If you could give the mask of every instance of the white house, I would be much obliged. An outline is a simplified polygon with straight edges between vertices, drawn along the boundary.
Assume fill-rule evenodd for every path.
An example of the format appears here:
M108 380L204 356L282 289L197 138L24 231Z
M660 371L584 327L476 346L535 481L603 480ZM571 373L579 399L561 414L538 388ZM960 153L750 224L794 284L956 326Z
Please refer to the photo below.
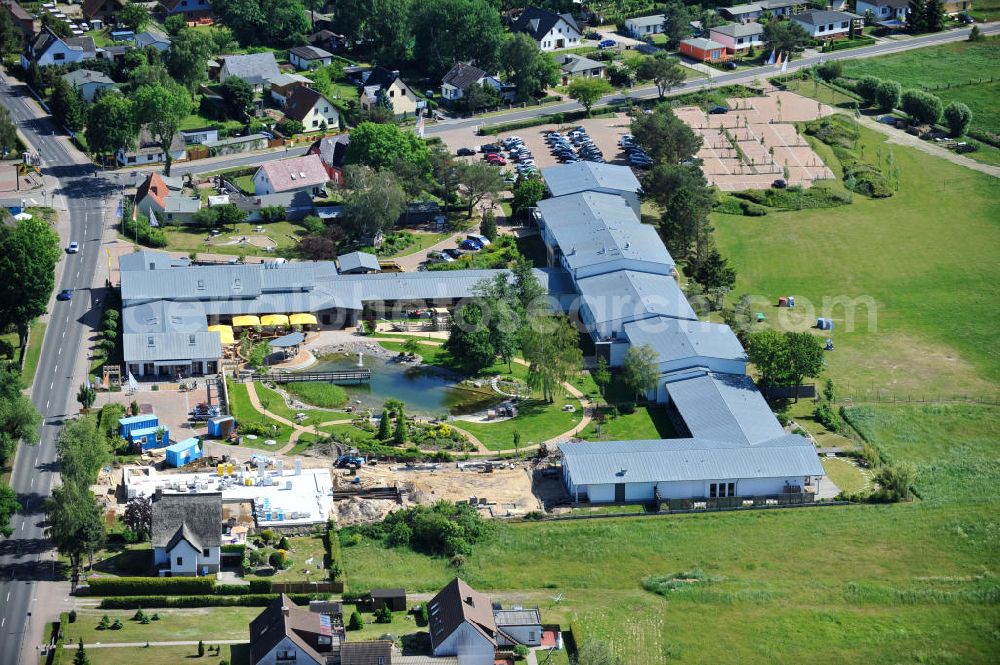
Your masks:
M859 31L863 24L863 19L859 16L845 12L825 10L808 10L791 16L790 20L798 24L814 39L834 39L847 37L851 33L852 24L857 20Z
M114 88L115 84L110 78L101 72L84 69L78 69L63 75L62 78L74 88L80 91L85 101L89 103L93 101L98 92Z
M29 42L25 51L21 56L21 64L23 69L27 70L33 61L40 67L51 65L62 65L97 58L97 50L92 37L82 37L60 38L48 26L44 26L35 38Z
M654 15L630 18L625 20L625 28L627 33L635 38L640 38L657 34L663 34L666 20L664 14L656 14Z
M330 101L317 91L309 87L299 86L293 88L287 98L285 106L285 117L300 122L306 132L328 129L335 130L339 128L339 113L337 109Z
M325 50L315 46L298 46L289 49L289 61L296 69L304 71L316 67L325 66L331 64L333 58L333 54Z
M416 114L418 108L422 108L424 104L400 78L398 70L392 70L376 65L365 77L359 101L362 108L369 109L381 103L387 103L395 115L399 116L412 115Z
M497 646L502 647L512 647L518 644L530 647L535 647L541 645L542 635L542 623L539 608L526 608L520 607L505 609L494 604L494 619L498 628L497 639Z
M222 493L174 494L164 494L158 491L152 502L151 538L155 565L161 576L192 576L213 575L219 571L222 524Z
M442 79L441 90L442 97L450 102L456 101L462 98L470 87L475 84L488 85L503 95L506 87L498 78L472 65L464 63L456 63Z
M730 53L736 53L763 46L765 42L763 26L756 22L752 21L745 23L732 23L710 28L710 39L724 45Z
M862 16L866 16L870 11L875 22L891 21L896 20L901 21L905 21L907 16L909 5L909 0L857 0L855 9L856 13Z
M323 614L297 606L286 594L282 594L266 607L250 624L250 665L326 665L327 658L343 644L343 628L324 620Z
M549 51L579 46L581 39L581 31L570 13L560 14L533 7L527 7L511 25L511 31L515 33L522 32L529 35L538 45L540 50Z
M258 196L271 194L304 192L312 196L320 196L328 179L326 169L318 155L306 155L300 157L263 163L258 169L253 178L255 192Z
M136 147L131 149L120 148L115 157L121 165L130 165L166 162L166 154L159 141L155 139L145 125L140 131ZM186 159L186 142L179 132L173 136L169 149L172 161L178 161Z
M280 74L277 63L271 51L261 53L225 56L219 74L219 82L224 83L229 77L239 77L254 87L256 92L261 92L265 84Z

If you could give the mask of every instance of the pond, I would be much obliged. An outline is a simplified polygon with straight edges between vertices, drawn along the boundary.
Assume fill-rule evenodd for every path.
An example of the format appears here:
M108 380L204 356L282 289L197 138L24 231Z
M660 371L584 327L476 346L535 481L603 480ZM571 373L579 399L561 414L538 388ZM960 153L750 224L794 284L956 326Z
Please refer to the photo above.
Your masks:
M439 416L445 413L455 416L468 414L490 408L502 402L504 398L487 387L479 390L458 384L456 375L442 368L426 365L416 365L370 355L362 355L363 366L372 370L372 378L369 384L342 386L348 394L352 404L363 409L371 409L378 414L387 399L394 398L403 401L408 413L426 416ZM336 353L317 357L318 363L308 368L308 372L317 372L359 368L357 354Z

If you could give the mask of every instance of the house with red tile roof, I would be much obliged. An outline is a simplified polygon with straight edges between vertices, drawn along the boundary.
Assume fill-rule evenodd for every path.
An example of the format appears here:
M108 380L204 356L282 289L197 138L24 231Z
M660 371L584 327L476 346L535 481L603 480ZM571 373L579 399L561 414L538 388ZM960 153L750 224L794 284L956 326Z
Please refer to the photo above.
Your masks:
M186 196L182 193L183 185L181 178L168 178L154 172L138 187L135 197L135 203L139 212L150 218L155 218L158 223L181 224L193 222L195 214L200 210L201 204L199 197Z
M327 171L318 155L313 154L289 159L268 162L259 167L253 178L257 196L281 193L307 192L312 196L320 196L328 180Z

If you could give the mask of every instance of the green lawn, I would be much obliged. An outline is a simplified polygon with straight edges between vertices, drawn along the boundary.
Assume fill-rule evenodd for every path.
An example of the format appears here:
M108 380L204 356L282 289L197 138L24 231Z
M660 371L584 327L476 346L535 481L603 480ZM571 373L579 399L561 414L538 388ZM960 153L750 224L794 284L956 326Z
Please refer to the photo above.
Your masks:
M413 633L421 630L412 619L407 619L408 612L392 612L392 623L376 623L374 613L362 611L361 614L364 624L361 630L347 630L347 641L353 642L360 641L376 640L385 634L392 634L398 639L400 635ZM351 615L355 610L355 606L344 605L344 621L346 626ZM427 632L425 627L422 631Z
M232 183L243 192L248 195L252 195L255 194L255 185L253 181L253 174L238 176L232 178Z
M823 663L992 663L998 648L999 592L995 574L998 500L994 490L1000 477L994 446L1000 435L995 408L952 407L946 413L918 408L879 411L864 429L889 456L914 458L921 469L916 488L925 499L908 504L878 505L498 525L498 534L475 547L458 572L442 560L369 541L342 549L351 590L402 584L412 591L435 591L457 574L498 601L540 606L544 621L574 626L577 641L591 636L607 640L624 663L800 663L818 658ZM665 598L642 590L642 578L700 569L719 580L682 589Z
M206 652L205 658L197 659L197 645L182 646L123 648L108 648L88 649L86 652L91 665L135 665L139 662L143 665L175 665L179 663L196 662L215 664L226 660L231 665L250 665L249 643L230 645L221 645L220 657ZM71 663L76 648L67 643L62 662ZM209 643L206 639L206 649Z
M293 563L289 568L275 572L275 574L261 577L250 575L245 579L266 579L277 582L326 581L326 572L324 568L324 562L325 552L322 539L314 536L289 537L289 544L288 555ZM273 547L265 549L265 555L269 555L276 549ZM312 563L306 563L311 559Z
M855 101L853 98L816 80L811 80L793 79L785 83L785 87L790 91L816 100L831 106L838 106Z
M256 410L250 402L246 385L241 383L234 383L231 379L226 378L229 395L230 412L238 423L259 423L269 428L275 427L275 434L266 436L260 435L255 439L243 438L243 446L269 450L275 450L287 443L293 430L288 426L265 416ZM263 443L268 439L273 439L277 442L275 446L268 446Z
M293 409L287 405L282 395L257 381L254 386L262 406L272 413L283 417L293 422L297 422L295 416L299 413L303 413L307 416L300 424L308 427L323 422L340 419L345 414L337 414L331 411L312 409ZM288 389L302 384L285 384L284 388Z
M666 413L666 409L661 406L650 406L646 407L637 407L632 414L621 414L614 418L608 417L601 426L599 435L597 424L592 424L585 429L580 438L598 440L630 440L672 438L676 438L676 433Z
M979 0L973 4L973 8L969 13L978 21L994 21L1000 18L1000 0Z
M276 222L265 224L258 224L264 228L262 232L256 232L257 223L240 223L233 229L223 229L221 235L209 240L209 229L191 225L181 226L168 226L163 229L167 236L168 246L162 249L170 251L205 254L214 254L260 256L290 256L294 253L299 237L304 235L304 230L300 225L290 222ZM276 243L275 252L268 252L251 244L237 242L242 236L265 235Z
M379 254L385 258L392 258L410 255L426 249L450 237L454 232L437 233L409 230L413 238L413 242L404 248L393 253L383 255Z
M903 397L907 394L933 396L967 392L994 394L1000 366L992 346L982 342L992 337L999 320L995 304L1000 296L1000 195L996 179L900 145L888 145L883 135L861 128L865 160L886 162L890 151L900 172L900 191L889 199L871 200L855 194L853 204L831 209L773 212L759 218L713 214L712 219L720 249L739 274L733 295L748 293L760 299L754 308L767 314L772 323L791 316L789 327L809 328L825 312L835 320L835 352L827 354L827 373L847 395L882 388ZM845 300L857 304L854 331L848 330L844 306L832 307ZM798 308L779 311L774 305L779 295L795 294ZM826 145L819 152L835 170L839 169ZM864 303L874 301L876 317L870 319Z
M28 339L28 346L25 352L24 364L22 374L25 386L30 386L37 368L47 323L40 321L35 321L30 328ZM11 332L0 335L0 340L9 345L10 356L4 356L9 360L16 360L20 357L21 349L17 332Z
M85 644L102 643L161 641L222 640L247 638L249 622L261 612L261 607L218 607L216 608L164 609L147 610L147 614L159 613L160 620L144 624L131 620L136 610L104 610L93 608L78 608L77 622L65 624L65 641L67 645L75 644L81 637ZM104 614L113 622L116 617L122 620L124 627L119 630L98 630L97 625Z
M871 475L869 471L858 467L853 461L842 457L834 457L832 458L822 458L821 461L828 477L841 491L847 494L854 494L865 488Z

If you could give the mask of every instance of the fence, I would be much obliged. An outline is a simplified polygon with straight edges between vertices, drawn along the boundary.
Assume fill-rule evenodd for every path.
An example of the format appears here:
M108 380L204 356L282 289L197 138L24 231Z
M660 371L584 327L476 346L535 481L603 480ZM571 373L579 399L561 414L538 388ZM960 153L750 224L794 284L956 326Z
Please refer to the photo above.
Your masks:
M898 394L875 389L870 391L861 391L841 392L837 399L838 404L847 407L856 404L944 404L957 403L978 404L990 406L1000 406L1000 396L956 394Z
M296 382L321 381L342 384L355 384L366 383L370 381L372 373L371 369L359 369L355 370L345 370L325 372L308 372L286 373L279 372L269 373L253 373L247 378L251 381L268 381L280 384Z
M345 584L341 581L327 581L325 582L302 582L272 583L271 590L274 593L343 593Z
M803 398L808 399L816 397L816 388L815 384L804 384L799 386L775 386L767 387L765 392L768 399L786 399Z

